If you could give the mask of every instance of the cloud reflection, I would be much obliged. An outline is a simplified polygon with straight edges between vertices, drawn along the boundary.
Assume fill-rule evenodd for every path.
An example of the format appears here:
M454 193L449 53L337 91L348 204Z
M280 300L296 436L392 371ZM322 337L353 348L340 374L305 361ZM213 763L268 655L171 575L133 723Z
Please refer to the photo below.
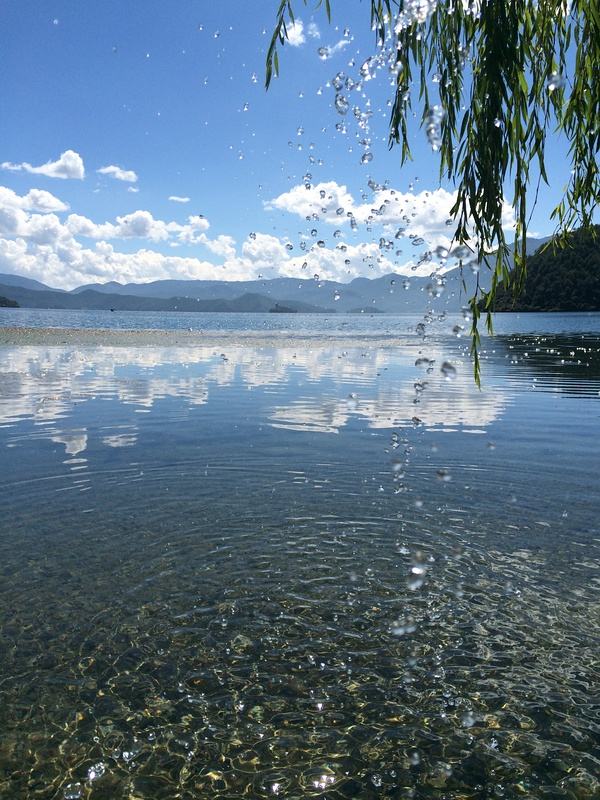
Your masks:
M479 392L474 388L469 365L456 350L452 357L457 370L456 380L446 381L439 367L449 354L432 343L428 348L429 372L415 366L416 347L371 349L356 343L347 347L259 347L226 345L223 353L212 347L54 347L20 346L0 348L0 425L11 426L28 419L41 426L36 435L64 445L66 454L75 456L86 449L89 437L85 427L71 424L79 404L106 399L148 411L159 401L169 398L181 399L190 408L209 404L225 386L261 390L260 414L266 424L290 430L337 433L354 419L372 429L394 428L413 425L417 417L420 424L442 428L483 428L501 416L507 400L501 389ZM102 429L101 444L113 448L135 446L140 432L134 426L116 425Z

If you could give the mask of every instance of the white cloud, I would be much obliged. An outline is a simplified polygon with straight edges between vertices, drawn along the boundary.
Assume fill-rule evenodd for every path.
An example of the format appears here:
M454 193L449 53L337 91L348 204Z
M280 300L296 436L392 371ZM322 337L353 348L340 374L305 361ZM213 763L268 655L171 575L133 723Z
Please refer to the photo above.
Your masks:
M112 176L117 180L125 182L134 183L138 182L138 175L132 170L125 170L115 165L109 165L96 170L99 174Z
M351 40L348 38L343 38L333 45L327 48L329 57L339 52L349 45Z
M130 186L126 190L130 193L139 193L139 189L138 187Z
M446 224L456 199L456 193L440 188L432 191L424 190L418 193L410 192L405 193L389 188L375 190L370 201L357 204L345 185L337 184L334 180L317 184L307 189L305 185L301 184L265 203L266 210L283 210L301 217L342 227L353 219L357 225L380 226L387 235L393 237L398 233L400 237L422 238L429 247L450 246L454 227ZM510 204L504 202L503 226L506 231L514 228L514 212Z
M304 24L301 19L297 19L292 23L287 26L287 38L290 45L294 47L298 47L304 44L306 40L304 33Z
M38 211L43 213L64 211L68 210L69 205L63 202L49 192L39 189L31 189L25 196L19 196L12 190L7 187L0 186L0 207L4 207L9 206L30 211Z
M48 177L63 179L74 179L83 180L85 176L84 164L80 155L76 152L69 149L62 153L58 160L52 162L50 161L43 165L36 167L27 162L18 163L4 162L0 165L0 169L11 171L24 171L33 174L39 174Z
M181 196L171 195L168 199L173 202L178 203L185 204L189 202L190 202L190 198L186 196Z
M320 39L321 34L319 28L315 22L310 22L307 27L306 32L309 37L316 39Z
M307 189L305 184L296 185L290 190L269 201L264 203L266 210L282 210L299 215L304 218L311 217L314 213L321 219L330 223L341 224L347 221L347 212L354 212L354 201L346 186L337 184L334 180L317 184Z
M265 204L268 210L283 210L307 219L303 233L291 240L257 231L238 245L231 235L208 236L209 222L201 215L189 215L184 223L155 218L150 211L142 209L99 223L81 214L71 213L63 221L57 214L69 207L49 192L33 189L21 197L8 187L0 187L0 271L16 272L64 289L95 281L143 282L167 278L191 278L237 280L282 276L349 281L358 276L377 277L393 272L417 276L428 275L439 263L431 253L438 245L449 247L453 228L445 225L455 195L444 190L402 193L388 188L375 188L370 201L357 203L345 186L329 180L309 188L296 186ZM183 246L197 250L184 258L160 251ZM119 252L115 241L139 242L137 251ZM508 228L512 222L512 211L507 205L505 219ZM457 263L451 257L443 269L450 268ZM213 255L218 265L204 259ZM315 228L315 235L308 235L309 228Z
M202 216L188 216L188 222L184 225L174 222L167 222L157 219L148 210L137 210L129 214L116 217L115 222L95 223L88 218L77 214L70 214L66 221L66 226L72 235L95 239L144 239L154 242L166 241L173 237L180 243L191 244L207 244L207 238L202 236L209 227L208 221Z

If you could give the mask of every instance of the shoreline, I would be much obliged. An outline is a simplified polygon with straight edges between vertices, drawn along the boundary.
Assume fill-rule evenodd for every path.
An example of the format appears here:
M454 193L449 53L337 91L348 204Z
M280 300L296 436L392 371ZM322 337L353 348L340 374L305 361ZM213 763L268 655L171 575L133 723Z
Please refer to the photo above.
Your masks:
M0 346L112 346L116 347L141 346L188 346L192 347L207 346L222 347L226 345L257 347L296 347L301 345L319 348L330 347L348 347L364 345L386 348L401 346L422 346L422 342L417 336L405 335L358 334L354 332L346 336L339 334L324 335L276 331L268 332L259 332L145 329L63 328L14 327L0 327Z

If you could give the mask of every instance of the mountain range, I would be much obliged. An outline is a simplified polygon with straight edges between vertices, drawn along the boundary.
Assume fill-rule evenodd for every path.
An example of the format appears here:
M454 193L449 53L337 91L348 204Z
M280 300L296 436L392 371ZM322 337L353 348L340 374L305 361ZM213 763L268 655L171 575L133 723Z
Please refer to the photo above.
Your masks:
M195 280L162 280L145 283L122 284L112 281L102 284L88 284L69 291L53 288L33 279L13 274L0 274L0 294L15 301L22 307L127 311L199 311L254 312L264 313L282 311L312 313L346 312L421 313L424 307L424 294L436 297L436 309L457 312L466 302L474 288L475 278L469 270L454 269L443 276L442 285L438 279L410 277L393 273L373 279L358 277L347 283L317 279L277 278L245 281ZM528 251L533 252L547 239L528 239Z

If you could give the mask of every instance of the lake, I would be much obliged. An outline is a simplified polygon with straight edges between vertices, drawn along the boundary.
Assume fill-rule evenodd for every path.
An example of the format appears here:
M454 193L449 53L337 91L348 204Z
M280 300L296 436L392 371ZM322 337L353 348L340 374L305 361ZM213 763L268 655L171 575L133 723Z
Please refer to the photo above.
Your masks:
M502 315L496 319L497 336L483 338L483 390L473 384L468 337L452 335L461 318L435 318L425 339L414 334L416 317L114 313L0 310L0 325L188 330L223 333L222 344L122 346L0 345L0 796L17 800L252 798L592 798L600 796L600 483L600 314ZM268 333L255 345L244 334Z

